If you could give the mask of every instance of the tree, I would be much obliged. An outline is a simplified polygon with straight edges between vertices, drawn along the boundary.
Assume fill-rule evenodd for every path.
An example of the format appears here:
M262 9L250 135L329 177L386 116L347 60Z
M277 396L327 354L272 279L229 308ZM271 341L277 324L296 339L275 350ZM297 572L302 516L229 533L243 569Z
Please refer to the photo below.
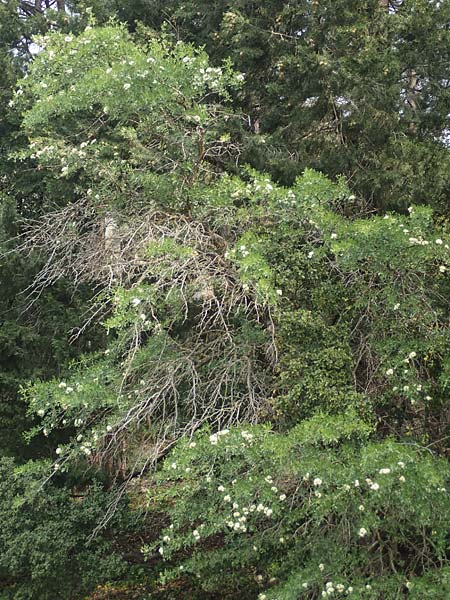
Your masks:
M28 142L21 132L20 117L14 106L14 90L17 79L23 77L32 59L31 45L34 37L56 27L69 28L77 26L77 18L55 12L55 2L29 3L9 1L0 4L0 248L1 255L0 278L2 292L0 303L0 347L1 351L0 404L0 452L23 457L38 451L38 443L33 449L25 447L22 433L30 426L25 417L26 408L18 396L19 386L36 375L45 377L62 370L66 361L76 356L81 348L87 349L87 344L95 344L95 335L80 344L70 344L70 329L79 323L78 312L82 313L89 293L85 287L80 295L74 295L70 284L62 282L52 290L48 290L38 299L29 297L29 287L40 267L39 260L36 256L23 260L14 253L23 219L36 216L57 198L62 203L64 194L61 186L54 190L43 172L37 169L32 159L19 165L10 157Z
M158 30L163 21L171 35L205 46L214 63L230 56L236 68L246 73L246 85L236 103L247 117L247 129L241 133L247 141L245 159L261 170L269 170L280 183L289 184L308 166L332 175L346 174L353 190L379 210L397 208L404 211L411 202L430 204L445 212L448 184L448 150L445 139L449 98L447 70L449 41L449 7L447 3L419 0L392 3L389 12L380 0L354 1L251 2L240 0L212 4L194 0L159 4L143 2L136 13L129 3L116 2L121 15L132 24L138 19Z
M207 15L192 1L177 21L178 4L145 3L122 6L120 15L128 14L128 26L111 21L98 28L88 12L73 21L73 31L52 31L34 39L40 50L8 101L15 141L3 166L3 279L15 266L21 278L0 301L9 318L0 335L11 400L20 382L31 425L26 436L48 460L19 467L5 462L5 480L0 570L11 595L82 597L117 564L106 538L122 548L122 524L116 521L126 494L133 509L146 508L141 538L149 570L125 565L126 591L158 598L240 597L250 600L353 596L357 598L441 597L448 584L448 480L449 293L450 239L441 216L444 176L426 199L418 185L395 200L399 174L390 179L389 164L406 169L424 168L424 147L448 157L447 150L434 139L444 127L445 85L440 64L433 70L424 39L424 66L418 65L414 34L419 9L424 30L434 33L443 56L445 6L381 2L347 4L218 2ZM64 535L62 571L40 541ZM177 38L189 36L210 45L210 33L218 34L213 66L205 52ZM165 23L162 34L134 22L130 11L147 5L146 22ZM96 3L98 17L107 21L113 2ZM232 70L228 52L245 63L245 74ZM66 589L63 574L72 559L76 576ZM17 286L26 285L29 298L11 302ZM93 473L112 487L107 493L98 483L88 493ZM82 568L94 556L106 573ZM29 323L22 323L19 312L29 300ZM56 336L51 346L43 338L54 323ZM43 506L50 507L50 518L41 526ZM87 537L96 539L96 547L80 548ZM120 591L110 585L103 590L108 598ZM65 332L70 325L75 343L70 347ZM311 162L334 177L304 166ZM144 586L128 589L136 577ZM270 53L259 52L265 39Z

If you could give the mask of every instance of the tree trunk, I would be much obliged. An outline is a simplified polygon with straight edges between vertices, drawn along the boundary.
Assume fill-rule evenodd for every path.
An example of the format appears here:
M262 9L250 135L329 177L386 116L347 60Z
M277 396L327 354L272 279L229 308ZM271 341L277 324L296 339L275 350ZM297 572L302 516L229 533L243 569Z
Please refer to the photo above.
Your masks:
M418 107L418 93L417 89L418 79L417 73L412 69L409 75L408 94L407 96L408 102L413 111L416 111Z

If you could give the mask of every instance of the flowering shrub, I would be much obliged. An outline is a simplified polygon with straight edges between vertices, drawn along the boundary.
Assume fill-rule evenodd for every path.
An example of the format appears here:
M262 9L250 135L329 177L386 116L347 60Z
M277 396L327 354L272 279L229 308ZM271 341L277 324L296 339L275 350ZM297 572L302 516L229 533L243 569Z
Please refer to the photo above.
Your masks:
M370 427L377 426L419 440L442 444L448 427L446 401L448 338L445 273L449 263L449 244L444 232L437 233L428 209L411 207L409 215L349 219L339 214L338 206L349 194L343 181L333 183L318 174L307 171L290 190L277 186L261 174L250 172L240 178L218 177L214 183L193 185L191 217L140 213L116 235L126 244L117 260L128 264L121 283L113 284L104 297L112 308L104 322L111 340L105 352L93 355L74 368L68 380L33 385L27 392L32 412L45 419L36 431L84 425L63 455L115 451L130 436L138 452L137 434L155 442L156 454L165 450L177 437L190 434L207 421L221 429L238 420L256 420L269 416L286 428L311 415L355 413ZM109 252L99 261L99 248L75 236L77 252L89 278L110 280ZM138 462L140 468L155 458L143 452ZM132 243L124 240L133 230Z
M250 598L289 600L326 597L341 598L398 598L407 593L410 598L428 597L438 599L450 591L448 571L444 566L447 546L450 509L447 464L419 447L395 442L360 442L364 426L355 416L348 415L345 435L338 419L334 444L317 429L317 424L306 421L286 435L275 434L266 427L239 427L213 433L204 431L178 445L166 460L149 493L148 507L168 512L170 520L156 545L142 548L147 557L158 553L166 566L161 575L162 580L197 578L197 586L217 595L223 588ZM328 417L323 427L333 427L333 420Z

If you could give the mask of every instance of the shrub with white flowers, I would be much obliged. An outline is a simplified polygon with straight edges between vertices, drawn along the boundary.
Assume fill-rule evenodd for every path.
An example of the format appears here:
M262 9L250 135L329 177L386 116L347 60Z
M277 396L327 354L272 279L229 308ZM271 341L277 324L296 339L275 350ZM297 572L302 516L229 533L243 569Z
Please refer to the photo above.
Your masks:
M449 479L446 463L417 447L391 441L361 443L361 431L364 427L355 416L348 415L351 425L344 435L338 418L336 424L337 446L312 422L310 432L308 422L284 435L272 432L268 427L232 428L228 434L212 439L208 430L197 434L195 449L186 442L179 443L151 484L147 508L166 511L169 521L155 545L142 548L148 558L163 547L164 564L161 568L163 581L193 578L203 590L217 593L225 586L229 591L246 590L247 597L263 596L270 600L293 600L323 596L361 598L400 597L406 582L401 573L408 573L412 589L422 590L429 579L441 580L442 589L450 590L445 568L440 571L439 566L446 553L450 511ZM174 472L169 466L175 460L179 468ZM314 492L320 486L320 497Z

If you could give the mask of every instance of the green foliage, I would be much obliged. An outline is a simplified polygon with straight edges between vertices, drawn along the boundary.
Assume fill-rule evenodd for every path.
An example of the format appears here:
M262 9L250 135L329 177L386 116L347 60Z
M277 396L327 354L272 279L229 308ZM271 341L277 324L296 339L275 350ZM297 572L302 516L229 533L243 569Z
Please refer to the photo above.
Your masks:
M86 308L86 302L91 294L85 286L77 294L70 283L61 281L51 289L47 289L40 296L31 292L32 284L43 263L37 253L19 256L14 250L20 243L20 236L23 232L23 219L36 216L49 203L57 202L61 204L72 192L59 185L50 199L51 186L43 173L29 160L18 165L8 159L11 153L21 151L28 142L21 130L20 116L14 106L14 90L17 80L23 77L32 59L32 38L57 26L63 31L77 28L78 18L58 11L52 2L53 9L40 11L38 4L8 0L0 5L0 286L2 291L0 301L0 454L14 455L22 459L30 455L35 456L46 450L41 440L31 447L25 447L22 434L31 424L25 417L26 407L17 394L21 384L34 377L47 377L62 372L67 361L98 343L98 332L91 330L85 339L70 344L71 330L79 326L80 316Z
M111 494L104 491L99 483L84 486L75 493L57 483L48 482L42 488L42 480L48 465L30 462L17 468L11 459L1 459L0 513L2 524L0 536L0 597L6 599L24 600L38 598L45 600L81 598L99 583L119 578L125 571L126 563L113 548L110 537L112 530L116 535L125 526L123 504L108 528L87 542L112 498Z
M308 166L332 175L345 174L351 181L352 189L379 209L406 208L411 202L431 204L445 213L448 184L448 149L445 142L449 96L447 81L449 34L447 26L450 8L447 2L420 0L389 3L390 9L380 0L302 0L295 2L265 0L256 4L242 0L221 1L213 4L204 0L132 3L116 0L111 3L132 26L139 20L158 30L164 21L173 35L205 47L213 62L217 63L229 56L235 65L246 74L246 85L235 101L248 116L247 125L238 133L246 142L245 158L258 169L271 172L278 180L288 185Z
M143 548L149 557L159 552L167 566L162 575L163 580L194 578L201 589L220 595L222 589L233 590L243 598L292 599L321 596L395 599L410 589L410 597L417 597L426 588L428 597L438 599L448 584L448 570L444 565L448 545L449 505L447 464L418 447L389 441L361 444L348 441L350 426L343 427L341 419L322 416L322 426L317 418L293 429L287 436L278 435L263 427L234 428L211 434L203 432L178 446L167 459L149 495L149 506L167 509L171 521L156 545ZM334 426L340 444L333 448L321 445L326 431ZM357 421L353 420L354 433L360 438L362 432Z
M318 2L164 2L102 0L89 10L84 0L70 3L72 15L11 2L0 4L1 153L0 446L0 598L82 599L102 582L94 597L227 598L286 600L353 597L357 599L442 598L450 595L448 462L450 358L448 329L450 246L445 212L448 181L447 113L448 4L421 0L395 3L388 12L378 0ZM136 567L120 558L122 548L132 563L141 563L128 534L136 516L122 496L128 494L133 508L148 508L139 536L150 567ZM23 437L33 444L27 453L53 459L17 465L1 457L12 453L24 458ZM27 51L30 35L41 48L28 67ZM108 484L107 492L89 472Z
M167 197L172 197L171 204L180 195L177 187L196 179L208 165L204 161L207 156L211 162L227 151L227 141L220 141L220 123L217 118L217 98L228 98L227 88L239 85L240 75L232 72L228 63L216 68L210 67L206 54L182 43L172 45L167 39L157 40L151 39L140 45L136 44L120 25L110 25L103 28L89 27L78 37L56 33L41 39L39 43L45 48L38 56L29 71L29 76L21 81L13 102L24 112L23 125L30 139L29 148L15 155L17 160L32 159L52 178L67 180L84 196L88 196L96 205L105 202L118 208L130 203L129 191L133 190L133 205L150 202L157 207L166 207ZM116 190L111 202L111 189Z

